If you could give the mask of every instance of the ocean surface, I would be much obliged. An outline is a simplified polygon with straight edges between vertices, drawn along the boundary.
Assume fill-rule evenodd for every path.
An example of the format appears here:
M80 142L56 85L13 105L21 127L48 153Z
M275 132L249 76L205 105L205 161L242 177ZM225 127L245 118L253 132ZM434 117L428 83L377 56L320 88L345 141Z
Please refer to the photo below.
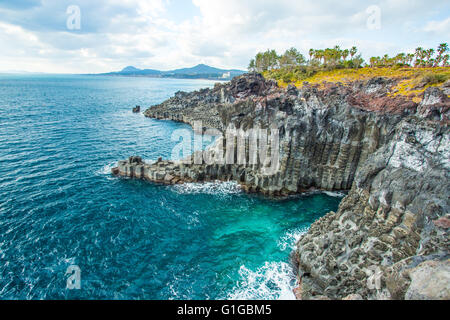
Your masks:
M292 299L295 281L289 257L299 236L317 219L338 206L340 195L317 194L276 201L242 193L238 186L232 183L191 184L178 186L160 186L149 183L112 177L110 171L115 163L132 155L139 155L148 160L171 157L173 147L178 143L170 138L175 129L191 130L189 126L172 122L152 120L131 112L132 106L139 105L145 108L165 100L179 90L190 91L215 85L213 81L56 75L0 75L0 299ZM80 289L67 289L67 269L75 264L80 270Z

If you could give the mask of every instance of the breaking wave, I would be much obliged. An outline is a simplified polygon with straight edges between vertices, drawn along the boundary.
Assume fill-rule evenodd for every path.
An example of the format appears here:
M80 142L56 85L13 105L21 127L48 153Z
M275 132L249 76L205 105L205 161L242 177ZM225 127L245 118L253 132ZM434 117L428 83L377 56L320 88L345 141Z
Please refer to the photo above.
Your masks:
M305 234L308 230L309 228L305 227L303 228L295 229L287 232L281 238L278 242L278 246L282 251L291 250L295 250L296 245L301 236Z
M256 270L252 271L244 266L240 267L239 273L241 280L231 292L227 298L233 300L295 300L295 296L293 290L298 284L297 280L292 267L289 263L283 262L265 262L265 264ZM287 250L291 251L295 249L296 244L302 235L308 231L307 227L287 231L278 242L278 247L283 251Z
M292 268L288 263L282 262L266 262L263 266L254 271L248 269L244 266L240 266L239 274L242 279L232 291L227 298L231 300L294 300L295 298L293 293L296 283L296 277L293 272Z
M178 185L172 187L175 192L179 194L198 194L221 195L225 195L238 194L242 192L240 185L234 182L224 182L216 181L218 182L196 183L189 183Z
M113 162L111 162L105 165L96 172L98 176L99 175L105 175L110 176L112 168L113 168L117 165L117 161Z
M342 198L346 196L346 194L342 192L337 192L327 191L323 191L323 193L331 197L340 198Z

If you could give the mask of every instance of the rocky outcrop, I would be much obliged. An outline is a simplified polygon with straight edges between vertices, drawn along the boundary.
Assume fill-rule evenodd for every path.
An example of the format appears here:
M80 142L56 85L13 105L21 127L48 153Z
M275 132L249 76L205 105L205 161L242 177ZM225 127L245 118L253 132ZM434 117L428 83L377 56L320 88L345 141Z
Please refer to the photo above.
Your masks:
M172 120L187 123L193 125L193 121L202 121L204 127L213 128L224 130L227 124L224 120L228 112L228 107L232 105L239 100L244 100L249 97L263 97L273 92L278 90L276 83L271 81L265 81L260 74L253 73L242 77L237 77L233 79L229 85L223 85L218 83L213 89L204 89L190 93L182 92L177 92L173 97L159 105L150 108L143 113L148 117L158 119Z
M403 299L409 283L407 278L399 277L397 269L409 268L419 261L449 259L448 234L446 230L439 230L433 221L449 212L448 194L449 190L448 176L450 153L448 130L435 123L418 123L416 119L408 119L398 124L394 137L389 143L370 156L366 162L358 171L351 191L340 205L338 212L329 214L312 225L311 229L298 243L298 259L303 277L303 291L310 295L323 294L337 298L356 292L367 298L388 298ZM403 280L404 286L399 287Z
M164 183L181 183L189 181L233 180L242 184L244 190L276 196L302 192L311 189L334 190L350 190L336 213L332 212L315 222L298 243L296 252L299 268L300 285L295 294L303 299L331 298L398 299L433 299L448 298L448 268L449 250L448 231L450 154L449 113L450 99L438 88L428 88L420 105L403 97L389 95L396 82L382 77L347 85L326 83L319 86L304 85L300 90L291 86L285 89L255 73L233 79L230 83L191 93L178 92L175 96L160 105L152 107L144 113L148 117L180 121L194 125L197 120L203 123L199 130L215 128L224 133L231 126L238 130L246 131L256 127L279 133L279 144L269 147L279 149L279 165L275 173L267 174L262 170L263 164L250 164L252 141L249 136L244 136L244 161L234 164L194 164L197 154L178 162L162 161L152 164L145 164L133 158L119 163L118 168L113 169L115 174ZM237 142L235 137L225 136L209 153L217 154L219 150ZM428 285L439 279L440 286Z
M126 160L118 162L118 166L112 169L112 173L117 176L146 180L150 182L161 184L170 185L197 182L203 182L223 180L224 181L237 180L236 169L232 170L232 166L222 166L222 171L214 170L210 167L206 168L202 165L193 165L185 163L186 159L182 161L165 161L160 158L155 163L145 163L139 156L133 156Z
M144 114L152 118L182 121L193 125L195 121L202 121L203 127L214 128L223 131L230 125L246 130L256 127L267 128L274 126L280 134L280 169L276 175L266 176L259 174L255 168L233 167L239 171L238 178L243 176L242 183L246 190L274 195L297 193L312 188L328 190L349 190L358 167L372 153L392 136L394 126L402 119L400 114L376 114L366 111L363 106L352 106L351 93L360 91L360 87L331 86L321 92L310 85L299 91L291 87L287 91L279 89L273 81L266 81L258 74L252 74L248 76L236 78L228 85L218 85L213 89L206 89L192 93L178 93L172 98L160 105L148 109ZM406 108L395 113L409 113L410 109ZM377 95L375 89L366 95ZM247 159L251 156L246 154Z

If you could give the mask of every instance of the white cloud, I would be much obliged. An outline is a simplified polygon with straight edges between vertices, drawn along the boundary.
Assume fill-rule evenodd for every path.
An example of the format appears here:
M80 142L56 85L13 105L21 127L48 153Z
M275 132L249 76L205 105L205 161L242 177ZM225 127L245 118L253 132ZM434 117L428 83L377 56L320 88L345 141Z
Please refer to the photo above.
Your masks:
M447 39L450 34L450 17L446 19L441 21L429 21L426 25L424 29L424 31L429 32L439 33L446 37Z
M100 1L78 0L82 15L82 29L76 33L65 29L65 8L71 1L55 1L45 0L40 7L36 1L32 6L0 7L0 69L19 69L28 68L32 71L73 72L103 72L120 69L127 65L150 68L169 69L203 63L226 68L246 68L249 60L259 51L273 48L281 52L293 46L297 47L306 55L310 47L321 48L337 45L344 47L357 45L366 56L411 49L417 46L435 46L449 38L450 18L442 16L442 12L450 12L450 5L444 0L435 0L432 6L426 0L374 0L370 3L379 6L381 13L381 30L368 30L366 8L370 5L357 0L338 2L330 0L247 0L229 0L225 1L193 0L191 4L175 0L107 0ZM189 4L200 13L182 21L172 21L169 10L184 10Z

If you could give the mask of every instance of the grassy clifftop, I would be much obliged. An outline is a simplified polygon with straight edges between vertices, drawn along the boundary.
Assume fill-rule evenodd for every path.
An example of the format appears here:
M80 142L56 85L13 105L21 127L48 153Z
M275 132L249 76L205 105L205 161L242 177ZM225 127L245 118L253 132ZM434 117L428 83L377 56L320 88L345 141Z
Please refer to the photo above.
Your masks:
M379 68L365 67L358 69L339 69L328 71L320 71L311 76L296 80L295 78L290 84L300 88L307 82L310 84L315 84L320 86L327 82L330 83L337 83L348 84L355 81L368 80L375 77L385 77L392 78L397 80L397 85L392 88L390 95L395 96L399 95L406 96L416 102L420 102L422 94L427 88L432 86L439 87L450 79L450 67L415 68L407 67L389 67ZM275 79L278 77L273 77L273 71L262 72L266 79ZM282 80L277 80L279 85L286 88L288 84Z
M254 71L262 73L266 79L276 80L282 86L292 84L300 88L306 82L319 86L323 83L335 83L339 82L344 84L356 81L362 81L377 77L386 77L395 80L390 88L389 95L394 96L402 95L415 102L421 102L423 91L432 86L443 86L450 78L450 53L450 48L447 43L442 43L435 49L425 49L421 47L416 48L415 53L399 53L392 57L387 54L380 57L371 57L369 63L365 62L356 46L349 49L343 49L338 45L332 48L320 49L309 49L309 60L295 48L291 48L280 56L274 49L258 53L249 65L249 71ZM449 82L447 84L444 92L448 92Z

